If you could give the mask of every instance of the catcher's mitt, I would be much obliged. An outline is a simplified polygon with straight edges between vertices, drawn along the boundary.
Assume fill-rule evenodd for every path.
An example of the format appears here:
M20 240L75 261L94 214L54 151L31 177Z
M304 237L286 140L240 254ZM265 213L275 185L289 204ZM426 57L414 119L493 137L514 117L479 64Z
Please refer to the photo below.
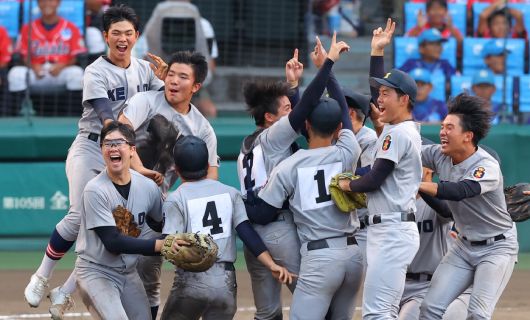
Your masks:
M523 194L523 191L530 191L530 184L526 183L518 183L518 184L511 186L505 188L504 190L506 201L508 211L513 221L518 222L524 221L530 218L530 196Z
M175 143L179 134L179 133L173 124L162 115L156 114L150 121L147 128L148 138L144 141L139 141L137 144L137 152L144 166L149 169L158 171L163 174L172 166L174 165L173 161L172 152Z
M209 269L217 259L218 247L211 236L207 234L191 233L180 233L166 236L161 253L167 260L176 266L186 271L195 272L203 272ZM188 246L180 246L178 252L174 253L172 249L175 240L183 240L191 244Z
M117 227L122 234L137 238L140 235L141 231L138 226L134 221L134 217L129 210L120 205L118 205L112 213Z
M349 181L358 179L359 177L350 172L346 172L335 175L331 180L329 187L330 194L332 199L340 211L348 213L359 208L366 208L366 197L365 193L361 193L348 191L343 191L339 186L339 180L344 179Z

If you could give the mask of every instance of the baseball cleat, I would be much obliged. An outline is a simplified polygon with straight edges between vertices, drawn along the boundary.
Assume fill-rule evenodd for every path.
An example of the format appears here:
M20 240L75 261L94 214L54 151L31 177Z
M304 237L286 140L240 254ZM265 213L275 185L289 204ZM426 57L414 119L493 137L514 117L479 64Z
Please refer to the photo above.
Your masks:
M65 312L73 308L74 306L74 300L70 294L66 294L60 290L60 287L55 287L57 288L52 289L48 295L52 305L49 309L52 319L57 320L62 320Z
M24 291L25 300L27 301L30 306L35 308L38 307L44 295L45 290L48 286L48 279L47 279L36 274L33 274L28 285L26 287Z

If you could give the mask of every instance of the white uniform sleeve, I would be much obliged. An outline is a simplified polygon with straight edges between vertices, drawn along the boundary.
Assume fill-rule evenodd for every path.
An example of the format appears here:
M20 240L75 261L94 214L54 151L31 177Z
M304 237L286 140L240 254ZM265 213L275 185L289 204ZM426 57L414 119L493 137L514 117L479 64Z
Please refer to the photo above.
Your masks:
M404 152L412 147L409 139L401 135L396 132L390 132L384 136L382 145L376 151L375 159L386 159L398 164Z
M137 93L129 99L123 111L123 113L127 119L131 122L134 130L137 130L146 120L152 118L150 117L151 109L151 105L146 93Z
M233 226L236 227L241 223L247 220L249 220L248 219L245 206L241 195L238 191L234 189L232 193L233 203L233 208L234 212L233 217Z
M205 141L209 154L209 165L213 167L219 167L219 158L217 152L217 138L213 129L209 123L208 122L207 129L204 130L204 134L201 138Z
M299 135L292 127L289 121L288 116L284 116L277 121L271 126L262 133L259 138L260 138L262 147L268 151L275 152L281 152L289 148L293 142L295 142Z
M153 200L152 205L148 213L147 214L154 220L158 222L163 221L161 220L165 217L164 216L162 209L163 203L162 199L162 195L159 189L153 181L153 185L151 193L151 199Z
M277 208L281 208L285 200L290 197L293 191L293 187L288 178L292 170L287 170L288 168L284 166L283 167L281 162L280 165L273 169L273 170L268 181L263 188L259 193L259 197L268 204Z
M109 226L117 226L111 211L115 208L110 208L108 202L97 192L92 190L88 190L83 193L83 207L86 217L86 228L90 230L98 227Z
M107 90L108 86L107 84L107 80L104 74L99 73L95 68L88 67L85 71L83 78L83 102L94 99L100 98L104 98L108 99L108 95Z
M155 91L157 91L164 86L164 82L157 77L154 73L150 67L149 68L149 72L150 80L149 84L150 90Z
M422 145L421 156L422 162L422 166L430 169L436 172L437 172L436 167L436 158L437 158L436 154L437 154L440 147L440 145L436 145L430 144L432 145Z
M347 171L355 171L358 160L361 153L361 149L359 144L356 138L351 130L340 130L337 142L336 143L336 147L338 147L341 152L342 156L342 163L347 166L343 169Z
M202 30L203 30L204 36L207 40L211 40L212 42L212 46L210 52L210 57L215 60L218 56L218 50L213 27L207 19L201 17L200 21Z
M480 183L481 189L481 194L498 189L500 181L500 174L501 176L500 168L497 164L492 161L488 159L482 159L481 161L473 165L465 174L464 179L469 180L476 181Z
M163 207L163 213L165 217L165 223L163 229L163 234L172 234L181 232L185 232L186 226L186 222L184 218L185 211L182 208L174 199L169 199L164 202Z

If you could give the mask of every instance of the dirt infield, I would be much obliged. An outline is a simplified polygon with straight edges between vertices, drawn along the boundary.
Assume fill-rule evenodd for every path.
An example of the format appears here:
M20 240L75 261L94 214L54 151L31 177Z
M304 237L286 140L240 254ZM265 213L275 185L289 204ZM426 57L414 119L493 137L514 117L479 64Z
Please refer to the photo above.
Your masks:
M29 308L23 298L23 291L31 274L31 271L0 271L0 309L0 320L34 318L49 318L46 313L50 303L46 298L39 308ZM493 319L504 319L517 320L530 319L530 301L528 297L528 288L530 288L530 270L515 270L507 289L498 304ZM245 271L237 271L238 287L238 311L235 320L252 319L253 309L252 293L250 287L249 274ZM163 270L162 301L165 301L173 280L173 272L169 270ZM76 294L76 307L70 312L76 313L66 319L90 319L90 316L86 315L86 309ZM69 271L56 271L50 285L51 289L56 286L68 276ZM284 311L285 319L288 319L288 307L291 297L288 291L284 290L283 294L285 307ZM360 319L360 311L356 311L355 319Z

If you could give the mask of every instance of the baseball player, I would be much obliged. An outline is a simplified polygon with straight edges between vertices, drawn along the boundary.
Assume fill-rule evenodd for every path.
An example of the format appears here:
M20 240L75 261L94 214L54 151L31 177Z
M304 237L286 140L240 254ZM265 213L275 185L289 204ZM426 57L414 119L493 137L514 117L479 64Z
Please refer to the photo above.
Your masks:
M197 136L207 143L209 157L208 178L217 180L219 163L217 152L217 140L213 129L209 122L191 102L193 95L200 89L208 71L206 58L197 52L181 51L174 54L168 64L168 71L165 81L164 91L151 91L138 93L131 98L119 118L121 122L130 124L136 130L138 145L147 139L150 120L157 115L162 115L173 125L179 134ZM139 258L138 269L141 277L145 284L153 314L153 320L156 316L160 302L160 269L162 262L162 256L143 256ZM164 182L160 187L164 196L179 177L172 165L164 174ZM132 169L143 168L141 160L136 153L133 157ZM145 237L156 237L156 233L147 228Z
M101 132L101 151L107 168L88 182L82 194L81 223L76 249L78 255L75 272L81 295L84 303L93 317L99 319L151 319L147 296L136 269L138 254L155 254L161 250L163 241L158 239L138 239L123 233L118 229L113 212L119 205L125 208L133 215L138 228L142 229L152 221L151 227L161 231L163 222L162 205L162 196L156 184L150 179L130 169L131 160L135 150L135 133L129 125L114 121L104 127Z
M340 102L329 98L318 99L313 104L317 103L305 122L309 138L309 150L299 150L274 168L268 181L259 193L259 199L253 206L255 216L272 219L278 215L278 211L288 199L301 243L301 262L299 278L293 297L289 319L351 319L354 311L354 299L361 280L358 275L362 273L362 257L353 236L356 227L353 223L353 215L341 213L333 203L327 186L331 177L340 172L352 169L360 154L360 148L354 136L345 99L334 77L329 78L331 92L337 92ZM338 60L340 52L349 47L343 42L336 43L334 35L329 55L319 72L325 71L328 76L333 63ZM299 104L305 99L309 86ZM336 137L337 143L331 145Z
M166 220L163 230L164 234L187 232L210 234L219 248L217 261L208 271L198 273L188 272L177 268L174 284L163 311L162 319L227 319L233 319L237 308L236 297L236 284L234 264L236 257L236 233L260 262L281 281L289 283L292 279L286 268L276 265L259 236L248 221L241 195L237 190L207 177L209 157L206 142L195 136L186 136L179 139L174 148L174 159L177 170L183 182L176 191L170 194L163 207Z
M490 319L499 298L512 274L518 251L518 245L515 227L507 211L503 188L503 176L498 162L477 144L488 134L492 115L483 99L462 94L450 102L448 114L442 123L440 133L441 145L428 145L422 147L422 159L423 165L433 170L440 177L440 183L421 182L420 191L443 200L447 200L459 233L455 243L449 250L434 273L430 288L420 308L420 319L440 319L450 303L471 285L473 285L468 310L468 318L477 319Z
M60 0L37 0L42 17L31 22L31 36L29 30L29 24L23 25L16 46L16 51L22 55L28 66L15 66L8 72L9 92L20 92L25 90L27 85L26 76L30 67L29 77L30 85L45 90L51 87L62 87L66 86L67 90L82 90L83 69L75 64L77 55L86 52L84 41L77 27L71 22L59 16L57 10L60 4ZM31 40L31 49L28 49L28 36ZM32 55L30 61L28 55Z
M108 8L103 15L105 41L109 47L108 56L102 56L86 68L84 78L83 103L83 115L79 122L79 131L69 150L66 162L66 172L69 183L69 196L70 206L69 213L57 224L48 244L44 258L24 292L25 298L31 307L37 307L41 301L54 268L56 264L72 246L77 237L80 223L81 195L86 183L104 169L105 165L98 145L100 132L104 124L116 119L127 98L139 91L157 90L163 86L163 82L156 77L163 77L167 70L159 60L155 60L157 66L150 67L148 62L132 58L130 52L138 37L138 18L131 8L122 5ZM71 294L75 289L75 277L73 273L63 286L54 289L49 293L52 304L50 311L54 317L60 318L66 307L71 305ZM141 173L150 177L160 184L163 179L162 175L145 169Z
M381 133L374 147L373 160L370 171L355 181L339 180L341 189L367 193L369 215L364 217L364 222L367 227L367 237L366 252L367 268L364 285L363 300L363 319L376 319L397 318L399 303L404 288L406 269L413 259L419 247L419 234L414 222L416 209L415 200L421 178L421 140L418 126L412 119L412 110L416 95L416 84L409 75L397 69L393 69L382 77L384 48L390 41L395 28L395 24L389 18L385 29L375 29L372 42L370 73L370 82L373 100L378 102L380 110L372 108L372 117L377 130ZM382 128L376 125L380 122L386 123Z

